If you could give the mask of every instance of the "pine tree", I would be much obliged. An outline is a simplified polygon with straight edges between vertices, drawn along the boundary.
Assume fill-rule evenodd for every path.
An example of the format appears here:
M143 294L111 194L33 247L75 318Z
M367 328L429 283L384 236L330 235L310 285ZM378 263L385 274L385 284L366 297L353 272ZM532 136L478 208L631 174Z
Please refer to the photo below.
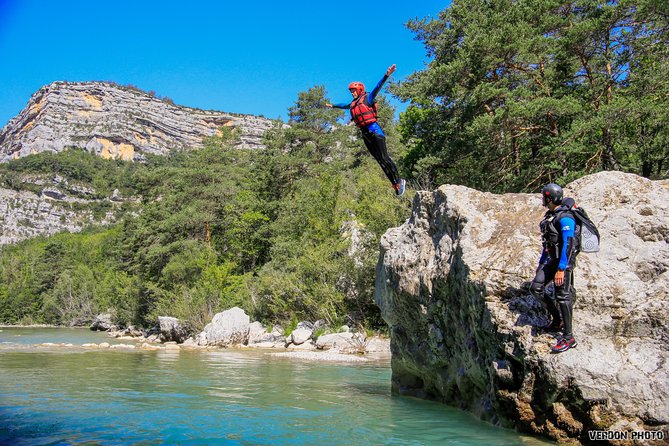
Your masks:
M492 191L534 190L547 181L566 182L585 174L608 169L625 169L648 175L653 168L658 176L667 176L666 153L660 147L667 134L658 124L666 117L668 86L665 76L668 62L666 50L669 43L666 6L657 1L605 0L455 0L436 20L410 21L409 26L425 44L431 62L426 70L415 73L406 81L394 87L395 93L411 103L401 120L402 135L411 148L404 160L415 176L425 175L438 182L454 182ZM660 114L657 123L648 117Z

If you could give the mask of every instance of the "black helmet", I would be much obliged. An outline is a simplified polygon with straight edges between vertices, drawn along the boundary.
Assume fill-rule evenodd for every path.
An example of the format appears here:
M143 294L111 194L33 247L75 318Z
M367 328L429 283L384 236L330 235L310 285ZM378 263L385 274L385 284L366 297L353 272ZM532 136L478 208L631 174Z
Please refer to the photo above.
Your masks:
M544 186L542 190L543 206L547 206L549 202L551 202L556 205L561 204L563 197L563 192L562 188L558 185L553 183L549 183Z

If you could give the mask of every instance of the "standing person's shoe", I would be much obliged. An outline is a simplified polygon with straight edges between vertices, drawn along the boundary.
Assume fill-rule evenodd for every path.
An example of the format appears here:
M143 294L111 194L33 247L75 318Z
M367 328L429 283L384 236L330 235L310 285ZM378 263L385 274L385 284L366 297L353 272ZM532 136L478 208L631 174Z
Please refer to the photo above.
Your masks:
M400 179L399 183L393 185L394 188L397 196L401 196L405 193L406 183L405 179Z
M556 344L551 348L551 353L560 353L577 346L576 339L572 336L563 336L558 339Z

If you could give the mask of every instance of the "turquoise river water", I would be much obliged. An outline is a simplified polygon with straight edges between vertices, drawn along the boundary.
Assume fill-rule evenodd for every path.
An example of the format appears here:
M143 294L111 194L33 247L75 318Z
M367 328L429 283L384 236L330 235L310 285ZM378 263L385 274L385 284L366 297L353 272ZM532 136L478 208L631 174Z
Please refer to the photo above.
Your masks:
M0 445L122 445L126 444L318 445L539 445L547 443L481 422L469 414L437 403L392 395L390 389L391 370L388 359L362 363L326 363L283 358L271 355L266 351L235 350L201 351L90 350L81 347L83 343L119 342L85 329L25 328L0 328ZM47 343L72 343L73 347L45 347L38 344Z

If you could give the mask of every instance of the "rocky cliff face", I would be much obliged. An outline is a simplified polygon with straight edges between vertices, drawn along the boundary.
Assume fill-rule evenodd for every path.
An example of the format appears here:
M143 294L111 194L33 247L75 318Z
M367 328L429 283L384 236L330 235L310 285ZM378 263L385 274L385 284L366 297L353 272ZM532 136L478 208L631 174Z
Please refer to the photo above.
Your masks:
M100 82L71 83L67 82L55 82L40 89L31 97L26 108L0 131L0 163L31 154L45 151L58 152L70 147L82 148L108 158L128 160L139 160L147 153L164 155L171 150L202 147L203 138L218 134L220 127L238 127L241 131L240 147L251 148L262 147L261 140L263 133L273 125L271 120L250 115L240 115L211 111L204 111L175 105L133 88Z
M93 224L106 224L114 222L115 216L113 209L104 216L97 218L92 211L84 209L94 201L89 200L70 198L56 187L45 188L40 195L26 191L18 191L0 188L0 245L17 242L22 240L39 236L48 236L62 231L77 232L81 231L83 227Z
M439 400L471 411L483 418L502 425L564 441L590 442L588 430L663 430L669 439L669 272L669 182L656 182L620 172L604 172L570 183L565 191L587 210L603 236L599 254L580 254L574 278L578 297L574 312L574 330L579 346L558 355L551 355L552 336L539 334L534 327L549 322L543 306L527 292L527 281L532 280L540 253L539 223L543 214L540 195L519 194L493 195L458 186L443 186L433 192L418 192L411 217L403 226L387 231L381 242L381 254L377 272L376 301L391 329L393 388L398 392Z

